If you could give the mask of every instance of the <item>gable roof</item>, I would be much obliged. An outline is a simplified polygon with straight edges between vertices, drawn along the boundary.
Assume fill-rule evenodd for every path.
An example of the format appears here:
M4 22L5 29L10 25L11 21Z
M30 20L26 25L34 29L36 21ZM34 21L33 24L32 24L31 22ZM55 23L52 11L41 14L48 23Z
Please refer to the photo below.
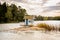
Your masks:
M24 19L33 19L35 17L32 15L26 15L25 14Z

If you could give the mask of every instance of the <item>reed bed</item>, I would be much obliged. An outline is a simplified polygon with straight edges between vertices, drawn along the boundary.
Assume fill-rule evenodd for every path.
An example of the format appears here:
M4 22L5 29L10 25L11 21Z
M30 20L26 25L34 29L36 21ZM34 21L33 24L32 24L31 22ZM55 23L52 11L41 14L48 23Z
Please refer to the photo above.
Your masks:
M41 23L36 25L38 26L36 27L43 28L48 31L55 31L53 30L57 31L60 31L60 27L56 27L52 25L49 25L45 23Z

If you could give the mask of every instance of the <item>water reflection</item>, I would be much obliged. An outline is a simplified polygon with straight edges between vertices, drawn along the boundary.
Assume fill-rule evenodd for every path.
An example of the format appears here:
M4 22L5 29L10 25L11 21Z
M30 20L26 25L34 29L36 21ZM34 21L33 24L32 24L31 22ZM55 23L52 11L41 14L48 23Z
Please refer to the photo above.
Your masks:
M40 30L39 31L36 31L37 30L33 31L33 30L29 30L29 31L16 31L16 30L9 30L10 28L15 28L17 26L17 24L19 24L20 27L20 23L17 23L15 27L9 27L12 26L13 24L7 24L7 25L6 24L0 24L0 40L60 40L60 32L59 31L40 31ZM60 27L60 21L36 21L34 23L35 26L37 23L45 23L50 25L54 25L57 28L57 27ZM8 30L5 30L5 29L8 29ZM7 25L9 25L8 27ZM14 25L15 25L15 24ZM4 30L5 30L5 31Z
M11 30L10 32L0 32L0 40L53 40L51 39L56 40L60 40L60 32L59 31L55 32L56 31L45 32L47 33L40 31L29 31L31 32L27 31L29 32L25 31L20 31L15 33L14 31L12 34Z

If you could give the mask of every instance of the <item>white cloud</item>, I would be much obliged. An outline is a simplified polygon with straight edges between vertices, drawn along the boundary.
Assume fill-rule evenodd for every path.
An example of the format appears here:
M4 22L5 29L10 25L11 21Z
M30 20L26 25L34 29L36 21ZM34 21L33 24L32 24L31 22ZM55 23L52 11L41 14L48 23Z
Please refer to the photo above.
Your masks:
M44 5L45 6L55 6L56 4L56 3L60 2L60 0L51 0L47 1Z
M54 10L50 12L42 12L44 13L40 15L45 16L54 16L52 17L56 16L60 16L60 10L56 11L57 10Z

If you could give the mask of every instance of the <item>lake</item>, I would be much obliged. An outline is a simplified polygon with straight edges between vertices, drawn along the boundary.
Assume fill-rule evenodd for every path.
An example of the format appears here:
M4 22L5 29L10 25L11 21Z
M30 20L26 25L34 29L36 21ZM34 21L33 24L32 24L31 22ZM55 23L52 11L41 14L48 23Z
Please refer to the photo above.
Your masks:
M2 32L4 31L0 32L0 40L60 40L60 32L58 31L52 31L48 32L38 31L24 31L12 32L8 31L4 32L6 31ZM21 24L24 24L24 22L19 22L21 23L12 23L0 24L0 30L7 30L15 28L22 27ZM39 23L45 23L51 25L53 25L57 27L60 27L60 21L34 21L33 25L34 24L35 25Z
M22 31L20 32L15 33L7 32L0 32L0 40L60 40L60 32L54 32L54 31L43 33L45 32L37 31L33 31L31 34L30 32L28 33Z
M11 29L21 27L23 27L20 25L24 25L24 22L20 22L18 23L10 23L0 24L0 30L5 30L8 29L6 30ZM60 21L48 20L50 21L34 21L33 25L35 25L35 26L40 23L45 23L49 25L52 25L56 27L60 27Z

